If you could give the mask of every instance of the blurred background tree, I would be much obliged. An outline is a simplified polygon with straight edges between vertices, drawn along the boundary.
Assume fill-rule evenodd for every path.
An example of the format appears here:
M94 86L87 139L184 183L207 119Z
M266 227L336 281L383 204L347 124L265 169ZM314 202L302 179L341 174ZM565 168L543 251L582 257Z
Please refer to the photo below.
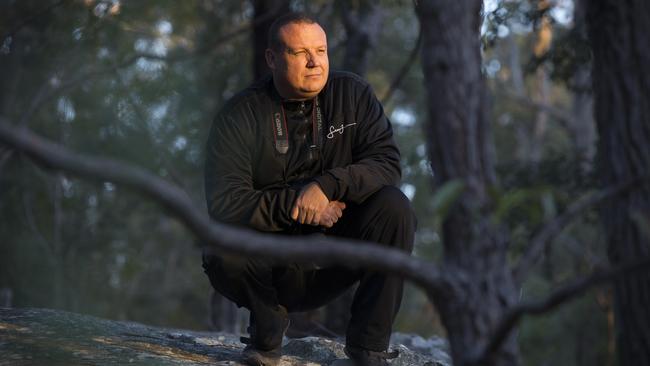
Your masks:
M419 219L416 255L437 260L441 254L441 223L460 191L453 185L431 188L432 172L421 128L428 114L417 48L421 47L419 23L410 1L227 1L211 0L136 2L113 0L70 0L50 1L20 0L0 3L0 115L82 153L110 156L139 165L183 187L198 207L204 207L202 180L202 152L211 119L226 100L265 72L259 55L271 17L288 9L314 12L327 31L331 66L360 73L372 84L393 123L402 153L403 180L401 188L412 201ZM200 249L186 230L152 203L109 182L99 185L47 172L11 150L0 146L0 287L13 306L46 307L175 327L239 331L246 322L246 315L217 296L210 297L211 289L200 267ZM592 115L591 56L586 39L585 0L485 0L482 31L484 71L487 78L498 188L490 193L496 206L494 219L510 230L513 261L520 255L532 233L582 195L596 189L594 166L596 131ZM517 337L525 364L615 365L612 292L602 287L548 316L525 320ZM605 263L605 241L596 210L582 216L556 238L523 286L520 297L538 296L561 282ZM445 335L435 309L420 291L408 285L395 330L427 335ZM310 313L303 331L338 333L347 309L340 305L334 309Z

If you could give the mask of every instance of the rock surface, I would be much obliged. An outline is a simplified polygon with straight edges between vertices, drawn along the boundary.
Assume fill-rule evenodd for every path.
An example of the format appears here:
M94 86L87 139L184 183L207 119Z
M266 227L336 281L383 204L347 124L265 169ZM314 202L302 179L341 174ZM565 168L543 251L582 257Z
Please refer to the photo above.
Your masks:
M239 355L243 347L238 336L226 333L200 332L159 328L131 322L112 321L84 315L55 310L23 308L0 308L0 366L45 365L49 366L98 365L184 365L240 365ZM399 350L400 356L392 361L390 365L408 365L447 366L451 365L444 340L436 338L425 339L407 334L393 334L391 348ZM282 366L305 365L331 365L335 360L344 358L343 344L338 341L314 337L286 340L283 350Z

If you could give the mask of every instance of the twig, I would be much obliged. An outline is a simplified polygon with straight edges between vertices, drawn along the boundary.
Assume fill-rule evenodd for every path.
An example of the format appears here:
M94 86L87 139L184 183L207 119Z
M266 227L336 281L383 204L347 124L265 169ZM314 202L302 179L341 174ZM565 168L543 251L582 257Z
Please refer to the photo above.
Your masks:
M474 361L477 365L485 363L496 353L523 316L527 314L537 315L545 313L582 294L593 286L611 281L624 274L650 266L650 257L620 265L616 267L603 270L597 270L585 277L574 280L568 284L557 289L545 298L541 300L535 301L524 302L514 306L504 315L498 324L492 336L488 338L489 342Z
M563 213L544 225L541 229L532 239L526 251L513 271L513 277L517 283L522 283L526 275L537 261L550 241L578 217L593 207L598 205L607 199L623 193L630 189L647 180L647 178L637 178L614 187L610 187L594 194L589 194L583 197L568 207Z
M137 190L155 200L165 207L182 222L211 250L246 255L265 256L287 262L292 261L312 262L316 260L321 265L344 265L355 268L360 267L378 270L403 277L412 281L431 294L446 290L468 277L459 271L441 271L432 263L416 258L396 249L381 247L375 244L339 238L308 238L292 236L266 235L247 229L237 228L212 221L204 212L197 209L195 205L182 190L157 176L134 166L106 158L82 156L38 136L25 129L14 129L4 118L0 117L0 142L10 145L46 167L97 180L119 183Z
M525 105L530 108L532 108L546 112L563 124L565 126L570 126L574 118L567 112L561 109L552 106L546 103L540 102L535 101L530 98L526 96L510 90L505 89L506 96L516 101Z

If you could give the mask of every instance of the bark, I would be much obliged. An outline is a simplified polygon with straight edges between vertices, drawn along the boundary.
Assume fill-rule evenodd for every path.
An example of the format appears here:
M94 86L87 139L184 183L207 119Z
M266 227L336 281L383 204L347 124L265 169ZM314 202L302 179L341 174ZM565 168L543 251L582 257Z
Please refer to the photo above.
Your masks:
M473 358L486 344L493 328L508 308L516 302L517 291L506 261L507 241L502 229L489 220L490 200L487 193L488 186L495 184L495 174L493 166L493 149L487 117L486 90L481 72L481 60L479 34L481 2L476 0L438 1L419 1L418 11L423 33L422 64L426 87L429 118L426 129L430 158L436 186L457 178L465 183L465 191L443 223L444 260L447 267L460 268L471 275L461 289L456 289L445 296L433 298L448 333L454 363L459 366L475 364ZM517 346L513 335L509 335L498 351L482 364L515 365L519 359Z
M611 185L645 174L650 166L650 72L650 51L646 37L650 32L650 4L645 0L602 0L588 2L588 30L593 52L593 84L596 122L600 138L598 144L598 171L603 185ZM650 271L645 271L625 275L614 282L614 304L617 332L618 357L621 365L650 365ZM605 228L610 263L615 264L650 255L650 238L647 231L650 214L650 187L646 184L638 189L606 202L601 211L601 215Z
M290 2L287 0L280 0L276 1L270 0L253 0L254 12L253 42L254 52L253 66L254 76L256 80L270 72L266 62L264 54L267 47L267 37L270 26L276 18L290 11Z

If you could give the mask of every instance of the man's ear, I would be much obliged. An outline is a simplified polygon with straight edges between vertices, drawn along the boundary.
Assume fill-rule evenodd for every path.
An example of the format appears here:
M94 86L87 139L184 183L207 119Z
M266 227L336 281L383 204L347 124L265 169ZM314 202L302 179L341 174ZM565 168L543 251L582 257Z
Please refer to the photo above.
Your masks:
M265 51L265 57L268 67L272 70L276 69L275 68L275 55L271 49L267 48Z

